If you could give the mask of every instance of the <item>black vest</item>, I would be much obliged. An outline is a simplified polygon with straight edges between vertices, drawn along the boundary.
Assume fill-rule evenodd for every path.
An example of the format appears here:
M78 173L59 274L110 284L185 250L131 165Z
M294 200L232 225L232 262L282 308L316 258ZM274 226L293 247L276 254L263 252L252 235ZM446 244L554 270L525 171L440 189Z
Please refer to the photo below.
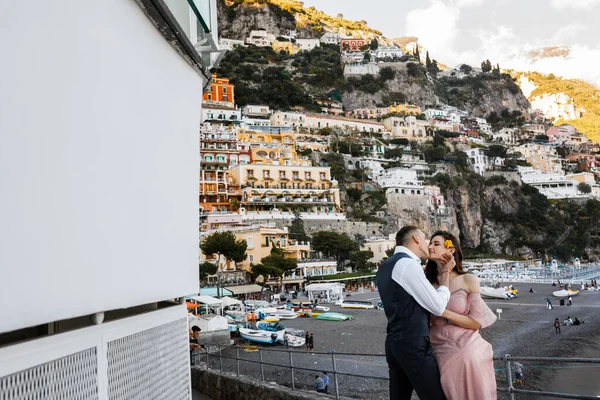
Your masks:
M397 261L403 258L411 258L405 253L397 253L382 263L376 275L378 289L388 321L387 328L387 339L392 340L396 340L429 336L429 321L430 313L426 310L400 285L395 282L392 278L392 271Z

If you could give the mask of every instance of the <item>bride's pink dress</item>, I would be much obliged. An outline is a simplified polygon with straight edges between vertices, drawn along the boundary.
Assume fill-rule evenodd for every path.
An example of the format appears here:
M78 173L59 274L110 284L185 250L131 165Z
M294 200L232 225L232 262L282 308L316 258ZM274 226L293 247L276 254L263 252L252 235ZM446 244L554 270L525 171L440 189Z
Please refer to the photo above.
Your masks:
M442 388L448 400L497 400L497 395L492 346L482 338L478 330L466 329L447 322L444 318L433 316L431 322L430 339L440 372ZM458 289L452 293L447 308L451 311L468 316L480 323L482 328L489 327L497 318L478 294L471 294L467 289Z

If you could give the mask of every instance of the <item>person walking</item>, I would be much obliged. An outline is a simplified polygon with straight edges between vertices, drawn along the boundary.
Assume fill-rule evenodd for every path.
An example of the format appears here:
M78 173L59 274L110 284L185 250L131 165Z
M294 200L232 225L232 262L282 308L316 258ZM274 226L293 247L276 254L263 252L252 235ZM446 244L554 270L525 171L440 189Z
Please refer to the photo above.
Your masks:
M568 306L571 306L572 304L572 297L573 296L569 295L568 300Z
M449 285L449 275L455 264L454 257L444 257L439 287L437 291L426 278L420 262L429 258L428 240L425 234L415 226L409 225L397 232L395 254L382 263L376 275L377 286L388 322L385 346L386 359L389 369L390 400L410 400L414 389L420 399L435 400L445 399L440 380L440 374L429 339L430 333L429 327L430 313L441 317L450 298Z
M305 343L306 349L308 352L309 348L309 343L310 333L308 332L306 332L305 337Z
M515 373L515 384L520 384L518 385L523 386L523 365L516 361L513 362L513 366Z
M552 310L553 309L551 301L549 297L546 297L547 307L548 310Z
M314 383L316 391L320 393L325 393L325 384L323 380L319 375L315 375L315 378Z
M324 394L328 394L329 386L329 378L326 371L323 371L322 374L322 378L324 382L325 386Z
M314 347L314 337L313 333L311 333L308 339L308 351L313 351Z
M561 333L559 320L557 317L554 322L555 332L556 334L560 334Z

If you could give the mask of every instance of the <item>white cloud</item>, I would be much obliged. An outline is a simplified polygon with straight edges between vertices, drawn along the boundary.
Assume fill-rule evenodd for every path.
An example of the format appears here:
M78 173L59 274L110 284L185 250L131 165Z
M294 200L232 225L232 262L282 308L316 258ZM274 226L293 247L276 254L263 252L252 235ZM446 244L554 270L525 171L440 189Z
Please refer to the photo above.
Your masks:
M551 0L550 3L553 8L560 9L572 8L573 9L584 9L595 6L600 4L600 0Z

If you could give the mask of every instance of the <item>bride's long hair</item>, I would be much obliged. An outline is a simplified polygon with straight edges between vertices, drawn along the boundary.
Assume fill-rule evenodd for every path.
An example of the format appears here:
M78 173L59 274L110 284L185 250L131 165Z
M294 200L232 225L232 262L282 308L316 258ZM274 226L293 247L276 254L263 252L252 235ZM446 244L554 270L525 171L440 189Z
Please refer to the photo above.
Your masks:
M463 270L463 253L461 248L460 243L456 237L447 231L437 231L432 235L430 240L437 236L440 236L444 238L444 241L451 240L454 247L455 248L454 257L456 265L454 269L459 275L466 274L467 272ZM428 260L425 267L425 274L427 279L433 284L439 284L438 279L438 275L437 262L430 260Z

